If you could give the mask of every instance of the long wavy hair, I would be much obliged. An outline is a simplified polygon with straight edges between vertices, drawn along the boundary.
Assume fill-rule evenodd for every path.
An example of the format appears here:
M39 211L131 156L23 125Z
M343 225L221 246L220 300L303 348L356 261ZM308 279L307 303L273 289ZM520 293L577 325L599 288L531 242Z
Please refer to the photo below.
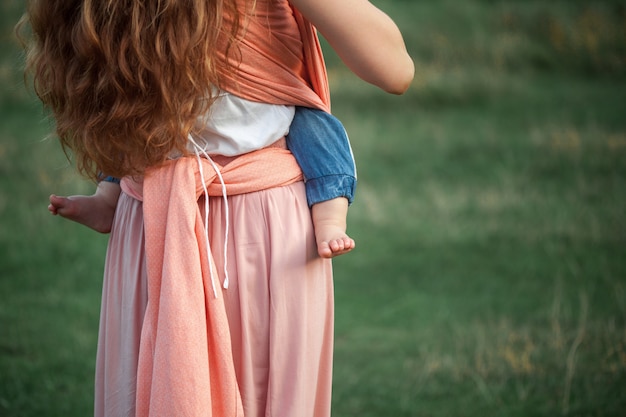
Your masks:
M18 25L18 32L26 49L26 74L31 74L34 90L56 122L56 133L67 155L73 154L79 172L95 180L100 173L119 177L144 174L146 168L161 163L174 153L185 154L188 134L192 133L197 117L207 111L214 100L214 87L220 87L219 73L229 70L227 61L215 59L218 46L229 49L235 42L241 25L236 0L30 0L26 13ZM230 17L225 25L225 13Z

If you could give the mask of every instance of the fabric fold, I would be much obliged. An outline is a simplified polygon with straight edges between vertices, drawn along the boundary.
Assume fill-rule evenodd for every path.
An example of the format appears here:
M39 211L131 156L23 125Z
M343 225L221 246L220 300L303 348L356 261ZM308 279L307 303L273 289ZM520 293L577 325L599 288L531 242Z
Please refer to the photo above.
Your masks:
M320 43L315 27L296 9L286 1L257 0L252 16L247 16L244 11L243 24L244 37L235 45L229 49L224 45L218 49L221 58L227 61L236 71L221 72L221 88L235 95L249 100L273 104L295 105L316 108L330 112L330 95L327 73Z
M219 275L209 270L216 262L209 262L204 235L204 225L197 201L203 192L202 181L206 182L209 195L221 195L221 184L216 182L217 174L209 162L202 159L204 178L199 175L198 160L190 156L170 161L156 169L148 170L142 184L126 178L122 180L122 188L131 195L143 200L148 291L148 299L142 331L138 365L136 416L197 416L202 415L225 416L243 416L242 405L233 364L229 328L222 297L214 297L211 288L211 278ZM228 194L238 194L290 184L302 179L301 172L293 156L286 150L278 148L267 148L238 158L224 167L219 166Z

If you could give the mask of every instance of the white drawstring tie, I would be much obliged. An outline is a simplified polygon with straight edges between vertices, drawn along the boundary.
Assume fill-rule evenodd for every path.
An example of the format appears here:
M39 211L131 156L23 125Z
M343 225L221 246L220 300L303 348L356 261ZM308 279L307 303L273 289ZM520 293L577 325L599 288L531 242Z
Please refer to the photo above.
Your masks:
M204 175L201 155L210 162L220 181L222 190L222 195L225 206L225 225L224 248L224 278L223 288L227 289L229 285L229 280L227 268L227 255L228 245L229 223L229 210L226 187L221 173L217 165L210 157L203 148L196 143L191 135L187 136L194 148L194 152L198 161L199 171L201 177L202 185L205 196L205 210L204 227L205 243L207 250L207 256L209 264L212 288L215 298L218 296L215 284L215 278L213 272L212 256L209 238L209 199L208 190Z

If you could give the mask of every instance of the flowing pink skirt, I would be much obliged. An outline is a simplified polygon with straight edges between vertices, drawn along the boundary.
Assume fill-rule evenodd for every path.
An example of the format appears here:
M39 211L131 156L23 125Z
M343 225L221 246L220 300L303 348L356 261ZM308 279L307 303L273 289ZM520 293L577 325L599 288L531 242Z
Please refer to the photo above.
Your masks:
M224 281L224 262L226 258L230 285L219 295L224 297L230 329L235 366L246 417L330 417L333 339L333 290L331 261L318 258L310 214L302 181L288 186L228 197L229 229L228 246L224 255L224 239L226 215L224 200L218 197L209 199L209 237L220 280ZM135 416L136 373L142 323L147 300L142 203L123 193L118 204L106 259L97 359L95 393L95 417Z

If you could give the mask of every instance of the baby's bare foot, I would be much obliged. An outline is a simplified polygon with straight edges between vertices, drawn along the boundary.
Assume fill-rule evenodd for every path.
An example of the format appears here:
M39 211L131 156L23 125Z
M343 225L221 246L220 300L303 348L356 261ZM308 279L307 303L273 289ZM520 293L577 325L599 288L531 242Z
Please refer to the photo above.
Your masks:
M319 257L324 258L331 258L348 253L355 248L355 241L347 235L342 227L333 225L315 224L315 231Z
M95 196L84 196L80 195L67 197L62 197L51 194L48 209L53 215L58 215L86 226L101 233L109 233L111 229L114 214L115 210L115 206L111 206Z
M314 204L312 208L312 216L319 257L330 258L350 252L355 246L355 242L346 233L346 219L348 207L348 202L346 198L341 197Z

